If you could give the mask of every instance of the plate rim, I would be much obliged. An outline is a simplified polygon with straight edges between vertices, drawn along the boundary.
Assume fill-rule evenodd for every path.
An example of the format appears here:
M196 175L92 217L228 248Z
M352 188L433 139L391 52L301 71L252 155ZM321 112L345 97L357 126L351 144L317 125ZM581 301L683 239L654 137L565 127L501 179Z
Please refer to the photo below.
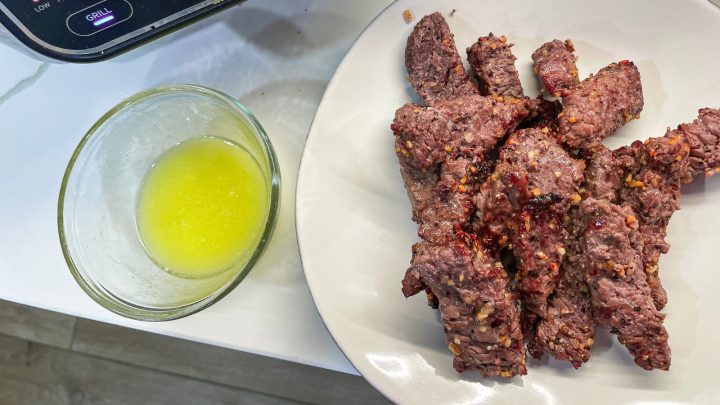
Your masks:
M328 102L325 96L337 85L338 79L338 71L347 63L350 54L353 50L358 42L366 35L371 26L391 8L397 4L400 0L393 0L368 22L346 50L341 60L334 69L332 76L324 91L319 104L313 116L305 141L297 172L295 193L294 210L294 224L301 267L311 295L315 308L331 338L343 355L362 378L385 397L395 402L399 401L392 397L377 384L366 377L358 367L334 335L320 307L317 302L316 294L313 290L312 284L307 272L303 252L301 238L298 229L299 217L298 212L299 201L298 197L301 186L306 160L306 152L311 141L312 135L317 124L318 115Z

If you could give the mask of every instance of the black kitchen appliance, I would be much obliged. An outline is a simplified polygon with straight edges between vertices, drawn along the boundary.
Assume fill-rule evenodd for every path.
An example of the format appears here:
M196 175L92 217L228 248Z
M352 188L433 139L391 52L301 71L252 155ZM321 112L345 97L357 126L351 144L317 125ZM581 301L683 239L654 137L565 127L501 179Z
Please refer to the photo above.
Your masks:
M94 62L112 57L242 1L237 0L0 0L0 41L15 45L38 56L66 62Z

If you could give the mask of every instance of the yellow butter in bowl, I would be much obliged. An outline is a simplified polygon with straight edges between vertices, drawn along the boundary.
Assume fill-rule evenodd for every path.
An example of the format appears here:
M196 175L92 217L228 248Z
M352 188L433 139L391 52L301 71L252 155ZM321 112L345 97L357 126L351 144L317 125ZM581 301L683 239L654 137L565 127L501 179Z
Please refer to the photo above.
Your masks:
M147 173L138 199L136 220L139 234L147 252L160 267L177 276L188 278L203 278L212 276L229 269L247 255L252 254L263 232L269 201L265 176L258 163L248 151L231 141L217 137L202 137L183 141L160 156Z

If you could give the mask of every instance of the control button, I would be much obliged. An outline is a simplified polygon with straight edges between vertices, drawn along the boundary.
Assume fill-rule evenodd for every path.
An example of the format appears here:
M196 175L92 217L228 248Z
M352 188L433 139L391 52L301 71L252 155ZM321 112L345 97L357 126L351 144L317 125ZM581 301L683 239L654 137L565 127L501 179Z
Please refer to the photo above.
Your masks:
M70 15L66 20L66 24L69 30L73 33L80 36L89 36L125 21L132 17L133 11L132 5L126 0L103 0L89 7L83 9Z

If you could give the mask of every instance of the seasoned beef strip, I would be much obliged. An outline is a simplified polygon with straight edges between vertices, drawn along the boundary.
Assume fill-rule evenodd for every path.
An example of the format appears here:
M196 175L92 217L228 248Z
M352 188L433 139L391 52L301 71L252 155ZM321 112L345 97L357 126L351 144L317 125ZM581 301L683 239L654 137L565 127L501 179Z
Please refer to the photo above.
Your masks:
M432 190L432 196L418 217L419 229L418 234L425 240L437 243L453 239L456 232L468 228L474 209L472 198L479 188L482 174L477 164L471 159L462 157L448 160L441 164L439 180Z
M577 189L583 180L584 164L570 157L550 135L534 128L517 131L511 135L502 149L495 171L473 200L482 217L482 222L497 238L501 245L512 243L514 253L518 261L518 271L516 275L524 306L529 312L525 330L529 330L536 320L545 316L548 298L557 284L560 263L565 252L564 244L567 234L562 225L562 218L574 200L578 200Z
M590 358L595 326L590 303L589 290L579 270L581 254L573 224L577 221L579 211L577 206L573 206L565 217L564 224L571 231L565 247L568 252L560 267L561 277L554 294L549 297L548 304L547 317L540 320L528 344L528 351L536 358L540 358L546 350L556 359L568 361L577 369ZM591 196L598 199L616 203L622 184L619 163L611 151L601 145L589 158L585 172L584 197Z
M475 95L459 97L448 101L438 103L430 107L423 107L413 104L408 104L398 109L391 127L396 137L396 151L400 159L406 161L408 165L420 169L425 169L449 159L461 156L482 158L501 139L515 128L519 122L530 114L527 100L514 100L515 102L500 102L497 98Z
M677 134L689 145L690 149L689 167L690 167L690 176L695 176L701 173L709 175L720 173L720 109L716 109L704 108L699 111L699 116L693 122L679 125L678 128L665 135L667 137L672 137Z
M511 51L512 44L507 42L506 36L495 36L491 32L488 36L480 37L477 42L466 50L469 62L478 79L481 94L487 95L492 94L505 97L524 98L524 94L515 63L516 58Z
M637 141L630 146L617 149L614 153L614 157L621 168L624 187L620 188L620 198L623 204L630 206L638 216L639 230L644 243L643 260L648 282L658 309L663 308L667 301L666 293L660 282L658 270L659 255L669 251L669 245L665 240L668 224L672 215L679 207L679 201L682 184L688 183L695 176L701 173L709 175L720 171L720 110L707 108L699 111L699 117L691 123L679 125L677 129L668 131L663 137L647 139L644 143Z
M570 91L575 89L579 85L578 72L575 63L574 48L571 40L561 41L556 39L552 41L545 43L532 54L532 59L534 62L534 72L539 78L544 88L549 95L556 97L567 94Z
M573 239L567 245L568 253L561 267L561 273L559 282L554 294L550 296L546 316L539 321L534 332L528 343L528 350L534 358L540 358L546 349L556 359L570 362L576 369L589 360L594 339L595 323L592 310L589 290L578 267L580 259L577 252L573 252Z
M610 65L600 70L597 74L582 81L576 89L563 96L563 112L559 115L560 127L559 140L570 147L576 149L592 149L599 146L602 140L630 120L639 116L643 106L643 97L639 71L631 61L622 61Z
M638 217L640 234L643 241L642 257L647 278L656 306L660 309L664 307L667 301L667 297L658 277L658 263L660 254L668 253L669 245L665 240L667 226L672 215L679 207L680 189L683 182L687 182L689 147L676 133L669 137L651 138L643 143L638 141L627 147L620 148L614 152L623 170L624 187L620 188L620 199L623 205L631 207Z
M670 349L668 345L668 334L662 324L663 316L655 306L646 279L641 257L642 243L634 213L629 207L622 207L603 200L588 198L582 202L579 211L578 234L581 257L580 264L581 271L590 289L593 308L597 323L611 327L612 332L618 335L618 340L627 347L639 366L648 370L657 369L668 370L670 363Z
M465 70L455 45L454 38L444 18L438 11L422 18L416 25L408 39L405 51L405 64L412 86L429 106L439 101L450 100L462 95L477 94L477 90Z
M476 369L485 377L494 376L509 377L526 374L525 353L517 306L517 298L509 289L509 280L502 266L494 253L483 248L478 240L471 234L459 233L457 239L447 244L440 245L423 242L414 245L412 262L403 280L403 292L407 298L428 287L437 298L449 348L454 354L454 368L459 372Z

